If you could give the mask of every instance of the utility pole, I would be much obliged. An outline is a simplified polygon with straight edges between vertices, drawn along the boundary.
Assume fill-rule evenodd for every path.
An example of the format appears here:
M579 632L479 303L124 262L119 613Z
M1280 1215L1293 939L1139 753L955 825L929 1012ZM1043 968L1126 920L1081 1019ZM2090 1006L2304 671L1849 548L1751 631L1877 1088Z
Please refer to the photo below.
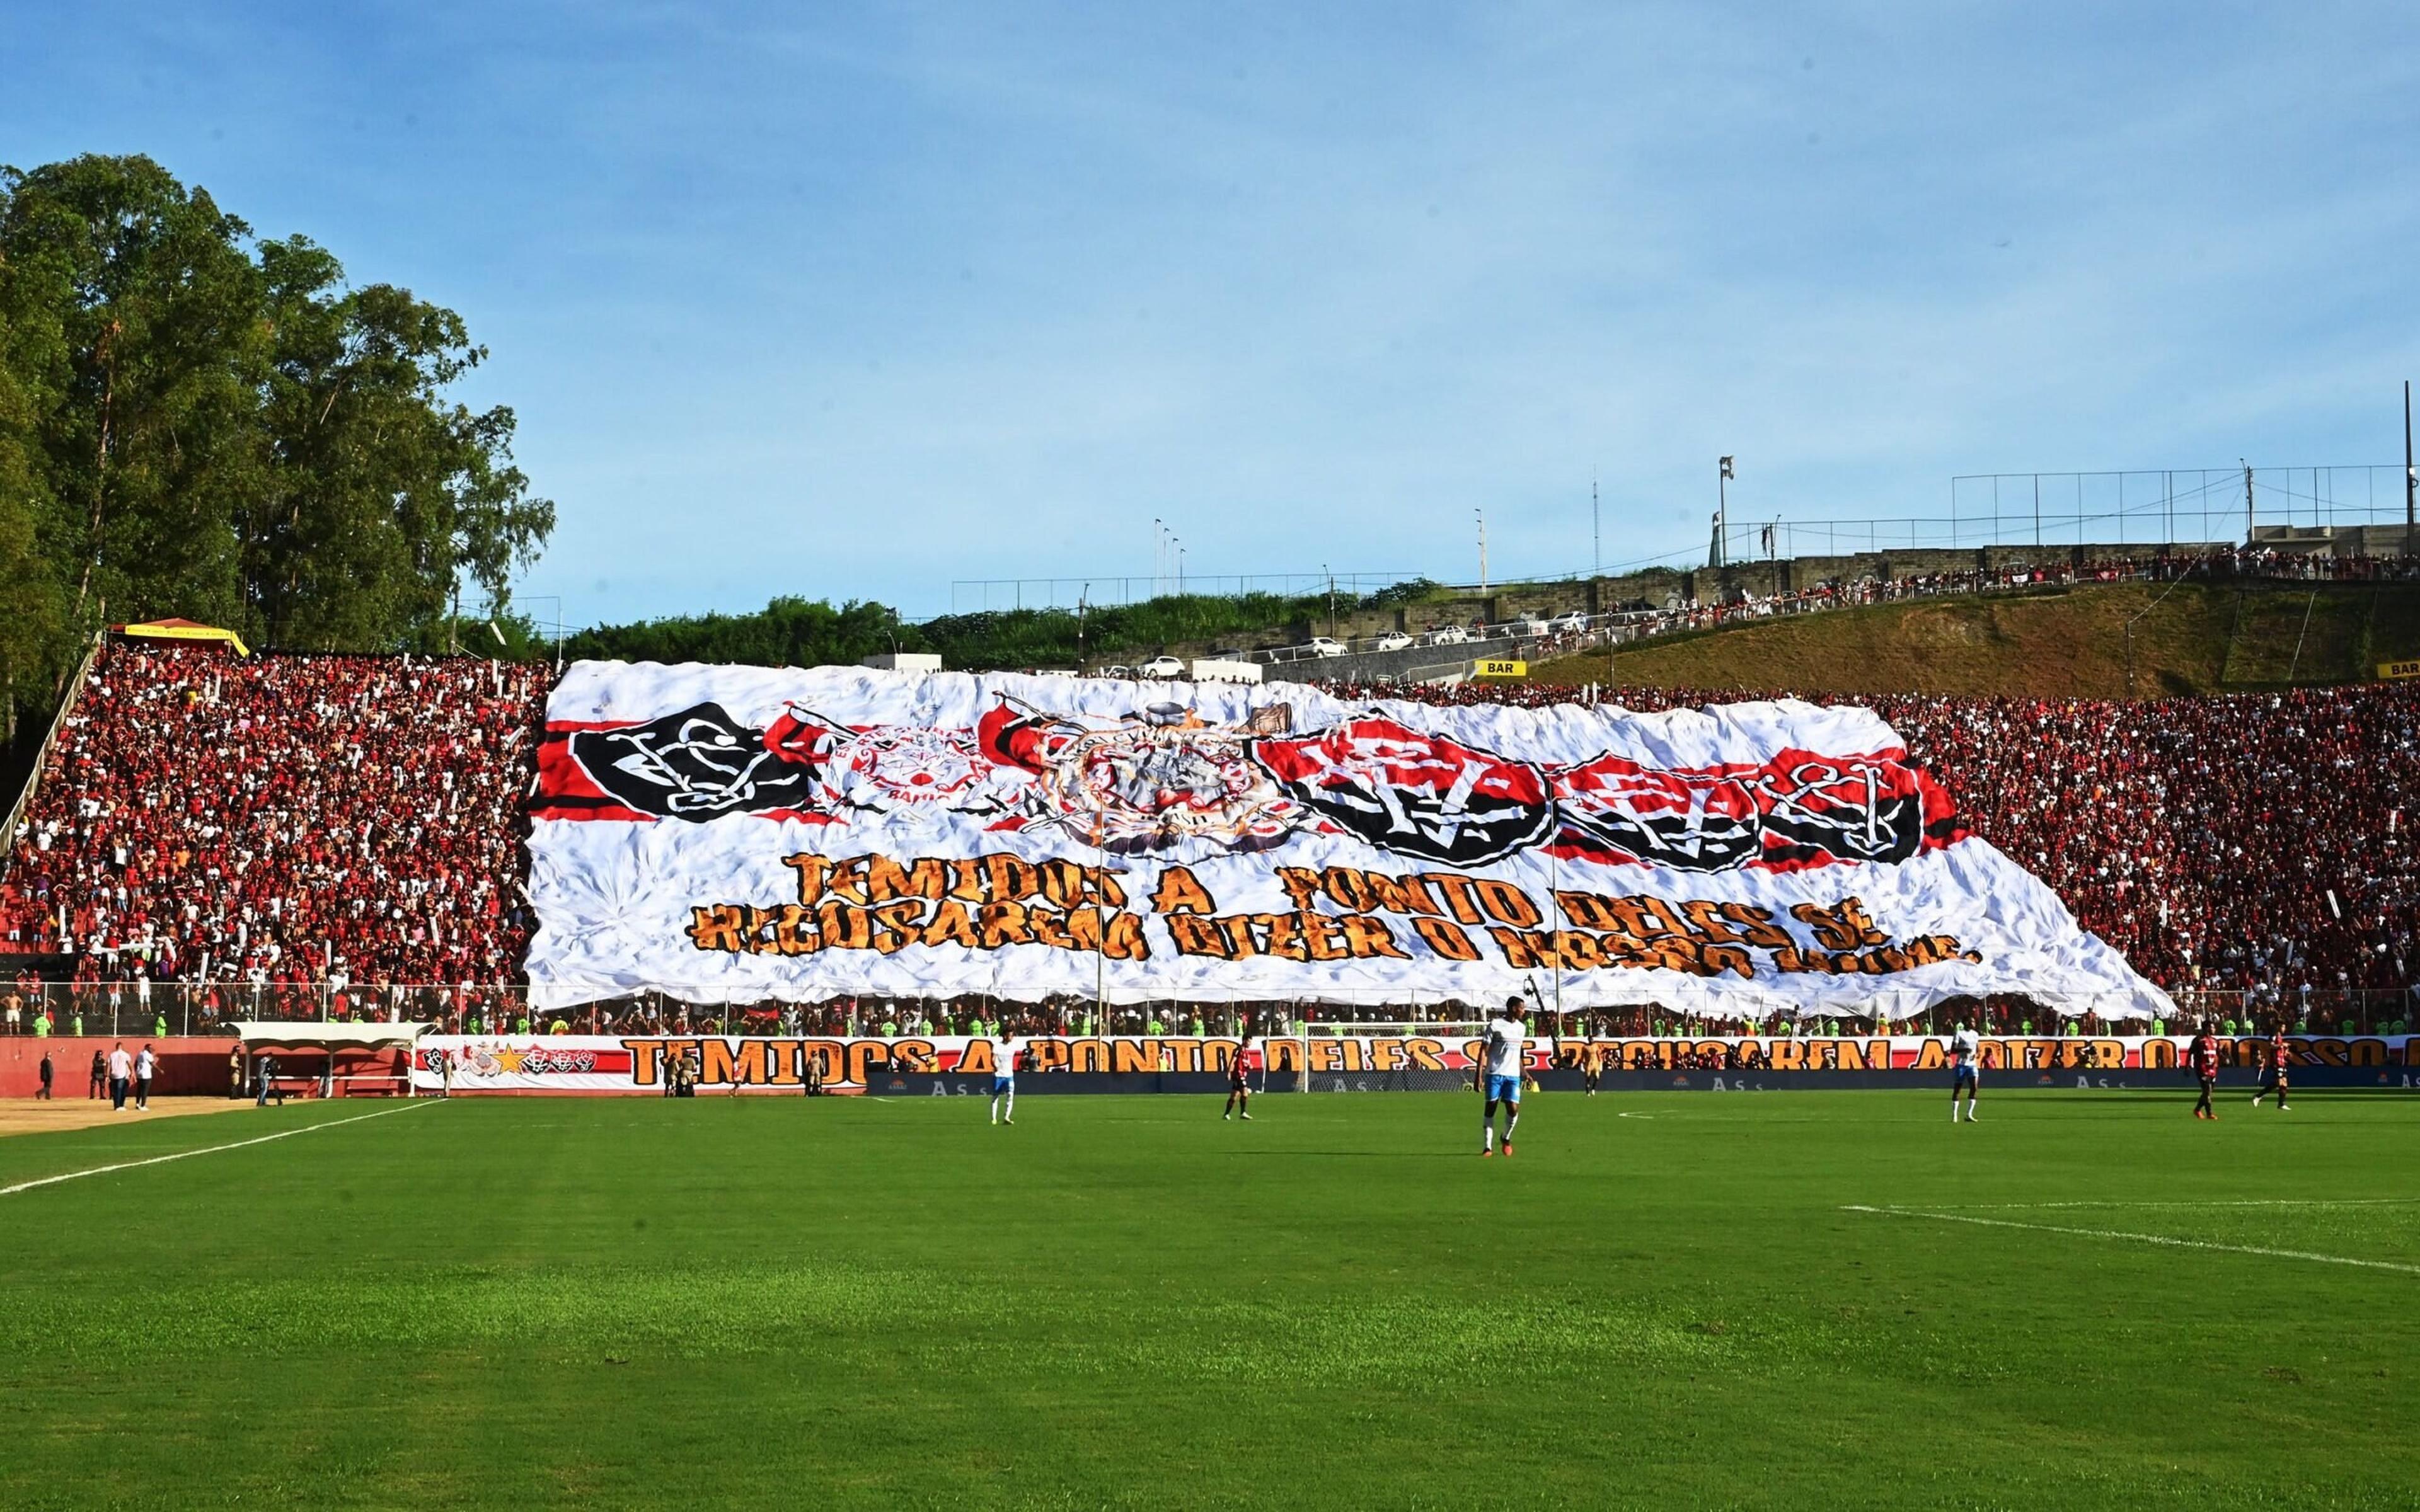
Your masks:
M2247 515L2246 538L2245 544L2248 550L2253 543L2254 515L2254 470L2244 461L2243 466L2244 492Z
M1718 568L1727 565L1727 484L1735 478L1734 456L1725 455L1718 458L1718 508L1714 524L1714 536L1709 565Z
M1601 516L1597 480L1592 469L1591 486L1592 555L1592 576L1602 577L1602 548ZM2407 431L2408 427L2408 387L2407 383Z
M2407 529L2405 553L2410 554L2413 548L2415 489L2420 489L2420 471L2415 471L2412 412L2411 383L2407 378L2404 386L2406 445Z
M1337 626L1336 594L1334 575L1328 565L1323 563L1323 572L1326 575L1330 639L1335 639Z
M1474 514L1477 524L1479 558L1479 588L1481 597L1485 595L1488 584L1487 545L1483 510L1475 508Z

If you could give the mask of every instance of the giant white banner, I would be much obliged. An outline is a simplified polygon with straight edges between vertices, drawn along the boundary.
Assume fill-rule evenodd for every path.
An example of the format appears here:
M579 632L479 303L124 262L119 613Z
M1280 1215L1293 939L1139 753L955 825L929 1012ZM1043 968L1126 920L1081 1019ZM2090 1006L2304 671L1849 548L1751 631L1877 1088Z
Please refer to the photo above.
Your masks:
M880 996L1392 1003L1489 1005L1528 985L1568 1009L1650 1003L1711 1014L1916 1012L1949 995L2018 993L2114 1019L2171 1011L2165 997L2075 920L2052 890L1957 823L1952 801L1870 711L1777 701L1664 713L1340 702L1316 689L976 675L579 662L552 693L533 812L530 890L539 923L527 964L535 1000L547 1009L653 989L700 1003Z

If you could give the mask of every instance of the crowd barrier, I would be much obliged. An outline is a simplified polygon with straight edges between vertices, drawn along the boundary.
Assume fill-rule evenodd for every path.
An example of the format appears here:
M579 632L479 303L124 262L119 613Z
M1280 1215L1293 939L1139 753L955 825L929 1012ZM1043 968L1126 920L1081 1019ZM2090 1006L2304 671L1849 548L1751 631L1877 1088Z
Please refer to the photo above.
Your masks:
M923 1096L996 1075L995 1040L977 1037L831 1038L694 1036L423 1037L413 1054L413 1085L424 1092L662 1094L684 1080L700 1092L892 1091ZM1467 1076L1481 1047L1466 1037L1394 1036L1241 1039L1203 1036L1018 1036L1020 1090L1209 1090L1222 1088L1239 1055L1251 1086L1267 1090L1451 1088ZM1774 1086L1911 1086L1947 1073L1949 1042L1939 1035L1900 1037L1536 1039L1527 1062L1543 1086L1576 1086L1591 1065L1605 1086L1710 1086L1715 1076ZM1983 1042L1986 1080L1996 1085L2182 1085L2185 1036L1991 1039ZM2391 1085L2420 1067L2420 1036L2293 1037L2291 1076L2309 1085ZM2271 1052L2267 1037L2220 1038L2220 1062L2230 1072L2258 1074Z

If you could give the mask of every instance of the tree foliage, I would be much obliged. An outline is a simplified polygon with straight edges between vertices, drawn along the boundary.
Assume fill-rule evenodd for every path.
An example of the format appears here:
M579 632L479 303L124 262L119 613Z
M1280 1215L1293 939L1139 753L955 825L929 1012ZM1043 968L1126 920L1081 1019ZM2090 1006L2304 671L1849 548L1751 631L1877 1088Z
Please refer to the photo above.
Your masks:
M442 645L454 601L466 585L502 613L513 573L532 561L552 529L553 508L511 463L514 414L504 407L475 412L447 398L448 390L485 357L458 316L389 284L349 285L335 256L305 239L256 239L246 224L146 157L86 156L25 171L0 168L0 694L39 701L101 622L178 614L236 628L256 644L296 649L384 650Z
M878 603L851 602L841 607L796 597L775 598L762 612L681 616L582 631L566 642L566 656L667 662L693 661L801 666L853 663L874 653L893 650L939 653L952 670L1068 667L1125 657L1139 659L1176 645L1231 639L1243 646L1280 644L1310 633L1308 626L1323 623L1329 604L1325 594L1297 596L1252 594L1235 595L1167 595L1135 604L1076 609L1058 608L971 612L910 623ZM1424 579L1340 601L1340 608L1382 609L1416 602L1447 591Z

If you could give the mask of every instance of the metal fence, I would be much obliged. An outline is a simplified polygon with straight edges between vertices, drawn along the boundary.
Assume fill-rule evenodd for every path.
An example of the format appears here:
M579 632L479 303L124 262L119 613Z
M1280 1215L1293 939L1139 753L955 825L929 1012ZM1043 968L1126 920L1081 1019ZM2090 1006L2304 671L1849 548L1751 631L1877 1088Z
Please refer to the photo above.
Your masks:
M1086 997L1021 998L1010 992L943 999L855 995L811 1002L715 1002L716 988L649 991L546 1011L534 1010L523 985L135 983L46 983L0 989L0 1037L96 1037L129 1039L210 1034L236 1021L426 1022L460 1034L761 1033L872 1036L978 1032L977 1025L1011 1025L1023 1033L1269 1035L1306 1022L1339 1024L1469 1021L1494 1011L1499 1001L1377 991L1254 1001L1209 1001L1174 996L1136 1003L1105 1003ZM1642 1004L1583 1010L1583 987L1572 978L1540 974L1534 982L1543 1011L1565 1014L1570 1031L1624 1035L1805 1032L1823 1022L1933 1033L1962 1020L1992 1033L2051 1036L2104 1032L2114 1022L2094 1000L2009 996L1932 1001L1913 989L1877 989L1849 1011L1800 1013L1779 996L1761 997L1750 987L1683 989ZM2402 1033L2420 1014L2420 992L2397 989L2280 989L2177 990L2178 1017L2169 1029L2208 1021L2213 1027L2362 1034Z

